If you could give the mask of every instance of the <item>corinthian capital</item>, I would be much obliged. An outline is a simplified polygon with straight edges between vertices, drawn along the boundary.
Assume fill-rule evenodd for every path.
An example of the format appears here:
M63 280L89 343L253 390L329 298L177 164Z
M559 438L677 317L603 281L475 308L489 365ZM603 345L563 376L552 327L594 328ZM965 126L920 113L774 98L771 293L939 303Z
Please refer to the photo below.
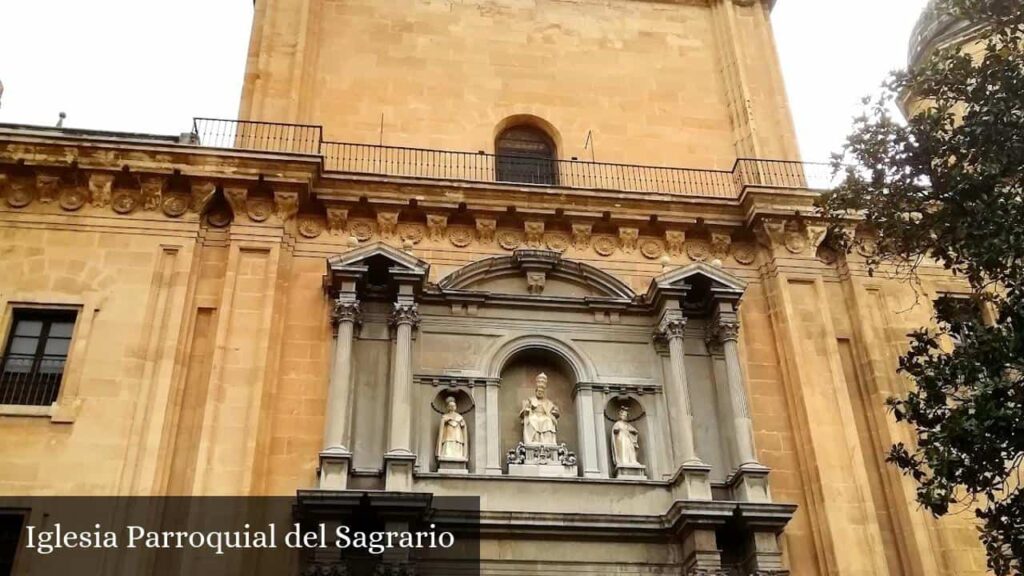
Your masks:
M416 329L420 321L420 316L418 312L418 307L415 303L407 304L396 303L392 311L390 318L390 323L395 326L403 324L407 324Z
M731 320L719 319L711 325L708 335L708 340L720 344L729 341L737 342L739 338L739 329L740 325L738 320Z
M361 310L359 302L354 300L346 301L339 299L335 301L331 314L332 322L336 325L342 322L351 322L357 324L361 321Z
M655 338L668 341L676 338L681 339L684 337L684 333L687 321L685 317L681 316L667 317L660 322L655 332Z

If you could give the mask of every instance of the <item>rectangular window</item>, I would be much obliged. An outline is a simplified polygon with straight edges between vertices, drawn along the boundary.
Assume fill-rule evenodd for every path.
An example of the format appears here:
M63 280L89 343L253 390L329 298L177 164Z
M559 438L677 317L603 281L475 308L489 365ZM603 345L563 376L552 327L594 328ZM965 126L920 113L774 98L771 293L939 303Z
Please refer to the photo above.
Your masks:
M77 313L67 310L28 309L15 309L10 332L3 355L0 359L0 404L47 406L56 401L67 358Z

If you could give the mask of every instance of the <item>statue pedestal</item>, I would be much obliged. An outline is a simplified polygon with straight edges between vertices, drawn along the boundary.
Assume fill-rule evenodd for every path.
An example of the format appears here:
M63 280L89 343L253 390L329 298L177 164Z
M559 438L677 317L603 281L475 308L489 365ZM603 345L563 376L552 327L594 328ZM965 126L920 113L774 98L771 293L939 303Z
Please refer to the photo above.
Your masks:
M461 458L439 457L438 460L438 467L437 471L442 474L468 474L468 460Z
M623 464L615 466L615 477L621 479L647 479L646 470L646 466L639 464Z
M565 444L528 444L521 442L507 454L508 475L539 477L578 477L578 468L576 455L569 451Z

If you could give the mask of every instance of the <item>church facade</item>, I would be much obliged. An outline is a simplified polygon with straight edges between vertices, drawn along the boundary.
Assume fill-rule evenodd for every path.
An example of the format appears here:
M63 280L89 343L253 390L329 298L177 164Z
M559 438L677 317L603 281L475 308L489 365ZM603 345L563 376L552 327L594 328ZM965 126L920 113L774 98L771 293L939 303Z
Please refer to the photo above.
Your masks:
M0 495L286 496L344 507L356 496L402 503L423 496L479 496L481 574L967 575L984 573L984 557L968 516L934 520L913 503L914 485L883 461L889 445L912 438L887 415L883 400L908 388L895 369L908 331L931 322L931 299L967 288L941 270L925 268L921 287L866 272L870 243L848 256L829 250L812 203L829 184L829 168L800 162L772 36L768 0L257 0L239 120L197 119L190 133L175 137L0 126L0 337L4 338L0 390ZM323 575L345 573L345 558L316 557L295 569ZM386 559L392 573L421 569L409 555Z

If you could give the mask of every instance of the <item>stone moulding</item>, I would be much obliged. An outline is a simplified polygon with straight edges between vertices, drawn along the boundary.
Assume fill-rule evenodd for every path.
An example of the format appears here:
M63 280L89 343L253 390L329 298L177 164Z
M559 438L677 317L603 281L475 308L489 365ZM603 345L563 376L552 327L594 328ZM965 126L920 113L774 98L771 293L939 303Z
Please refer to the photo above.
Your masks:
M817 227L810 226L816 194L813 190L744 188L737 198L680 196L668 194L638 194L627 209L616 208L624 193L559 188L557 197L544 188L520 191L528 197L515 199L515 207L530 206L530 214L508 219L508 192L500 185L485 182L460 184L424 179L399 184L395 178L379 175L361 176L325 173L319 161L239 150L214 153L199 147L135 138L86 140L59 134L43 135L17 129L0 129L0 138L18 142L16 146L0 150L0 188L6 209L28 210L49 204L66 212L108 210L126 217L157 211L168 218L203 222L214 195L222 193L234 216L229 219L219 215L213 220L226 226L257 224L291 227L290 242L339 243L339 252L348 249L351 236L364 243L382 239L399 246L409 243L463 249L499 247L510 252L525 245L562 252L641 262L652 260L668 269L674 261L726 260L742 266L754 264L754 251L748 243L738 246L734 239L752 233L766 239L763 221L800 221L798 234L782 237L769 243L798 258L817 261ZM424 237L400 227L411 198L416 197L428 214L420 215ZM689 244L686 233L701 221L716 231L710 242ZM296 228L300 203L306 216L318 218L317 231L309 224ZM644 225L656 215L659 232ZM455 228L447 225L456 213L462 213ZM572 213L558 213L571 204ZM796 230L787 222L782 231Z

